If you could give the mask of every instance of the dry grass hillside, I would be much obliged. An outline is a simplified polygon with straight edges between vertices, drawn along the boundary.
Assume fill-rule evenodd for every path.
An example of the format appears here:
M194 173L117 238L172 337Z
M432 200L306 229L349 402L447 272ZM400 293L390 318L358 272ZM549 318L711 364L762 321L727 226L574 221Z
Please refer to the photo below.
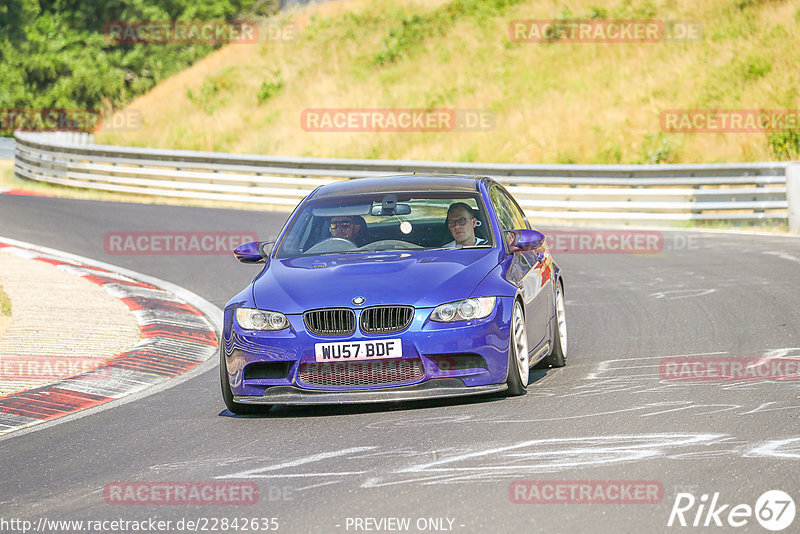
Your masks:
M292 156L422 159L505 162L564 163L727 162L797 158L798 134L745 133L669 133L661 130L661 112L673 109L800 109L800 81L796 50L800 49L800 3L789 1L612 0L601 9L594 0L394 0L343 0L284 15L286 23L298 25L297 37L292 40L230 45L165 81L128 106L143 113L142 127L130 132L100 131L99 143ZM398 132L308 132L301 126L302 111L309 108L442 108L487 110L494 116L494 127L483 131ZM678 42L622 43L511 42L508 24L517 19L593 19L693 20L703 26L700 40Z

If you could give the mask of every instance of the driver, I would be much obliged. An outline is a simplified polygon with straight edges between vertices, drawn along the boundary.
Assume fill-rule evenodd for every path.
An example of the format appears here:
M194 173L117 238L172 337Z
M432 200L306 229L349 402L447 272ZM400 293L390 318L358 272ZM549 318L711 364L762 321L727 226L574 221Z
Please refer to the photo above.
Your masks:
M458 246L462 247L479 245L487 243L486 239L475 236L475 228L478 223L473 210L468 204L461 202L457 202L450 205L448 209L446 224L454 240L442 246L445 247L454 247Z
M346 239L357 245L359 244L360 236L363 230L363 225L360 217L340 216L334 216L330 222L330 237Z

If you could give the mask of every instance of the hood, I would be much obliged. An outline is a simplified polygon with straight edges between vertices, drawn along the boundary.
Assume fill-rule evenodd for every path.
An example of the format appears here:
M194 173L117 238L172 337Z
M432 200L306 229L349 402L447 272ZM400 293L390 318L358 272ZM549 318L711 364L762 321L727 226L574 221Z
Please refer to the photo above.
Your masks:
M403 252L381 252L368 254L330 255L272 260L253 284L254 301L259 308L290 314L298 314L310 309L330 307L353 307L352 298L362 296L365 300L361 307L389 304L404 304L419 308L435 306L449 301L467 298L481 281L499 262L498 252L494 249L468 249Z

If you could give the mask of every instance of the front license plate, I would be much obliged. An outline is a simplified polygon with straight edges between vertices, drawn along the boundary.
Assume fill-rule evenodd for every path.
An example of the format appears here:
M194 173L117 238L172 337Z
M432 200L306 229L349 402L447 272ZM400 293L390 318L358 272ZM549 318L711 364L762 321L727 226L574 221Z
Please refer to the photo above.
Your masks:
M373 360L393 358L398 358L402 357L402 348L400 339L388 339L384 340L375 340L327 343L315 343L315 356L316 362L329 362L346 361Z

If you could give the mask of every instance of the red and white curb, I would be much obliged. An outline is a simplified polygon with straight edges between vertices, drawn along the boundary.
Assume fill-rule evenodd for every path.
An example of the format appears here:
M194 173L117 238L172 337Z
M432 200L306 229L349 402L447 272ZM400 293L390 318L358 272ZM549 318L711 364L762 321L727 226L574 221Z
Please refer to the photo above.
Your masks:
M139 343L130 349L118 354L98 367L46 385L0 398L0 435L65 416L137 393L167 381L198 367L204 362L214 363L220 328L221 311L197 295L170 283L142 274L59 251L0 237L0 247L22 257L45 262L95 283L128 306L138 322L142 338Z
M20 195L25 196L51 196L41 193L33 192L19 189L7 188L0 188L0 194Z

